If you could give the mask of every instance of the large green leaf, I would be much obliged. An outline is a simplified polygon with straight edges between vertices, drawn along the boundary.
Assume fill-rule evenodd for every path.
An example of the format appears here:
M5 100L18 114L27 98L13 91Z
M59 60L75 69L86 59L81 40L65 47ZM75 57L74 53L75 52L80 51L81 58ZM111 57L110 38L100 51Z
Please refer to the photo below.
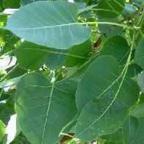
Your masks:
M143 60L144 56L144 37L139 43L136 49L135 56L135 63L142 67L144 70L144 58Z
M110 56L101 56L103 57L96 58L90 65L86 71L83 78L82 79L78 86L78 89L76 95L77 106L79 110L81 110L85 104L91 100L92 99L99 95L110 85L111 85L112 81L114 81L119 73L119 69L118 64L116 60Z
M88 27L84 26L77 22L77 16L78 10L75 4L67 3L69 2L59 1L38 1L40 2L35 2L30 4L23 7L17 12L9 18L6 28L10 30L18 36L25 39L25 40L39 44L45 46L58 49L66 49L84 42L89 39L90 35L90 31Z
M79 109L81 112L77 122L76 129L76 136L84 140L89 140L94 139L100 136L112 133L117 130L122 126L126 119L128 115L128 111L131 106L135 103L138 97L138 93L139 93L136 83L128 78L126 78L122 81L119 71L119 66L115 59L113 57L109 56L102 56L98 58L89 66L89 67L79 84L78 89L76 95L77 101L77 105Z
M25 42L21 44L20 45L15 51L16 57L17 55L18 62L22 68L23 67L29 69L37 69L41 67L44 64L51 68L52 69L57 68L63 65L71 66L80 64L81 63L82 63L88 59L88 55L90 51L90 42L88 41L80 45L78 45L73 47L68 50L63 51L61 50L56 50L42 46L34 44L29 42Z
M43 46L37 45L29 42L25 42L21 44L20 45L15 51L16 56L20 67L27 69L39 69L44 64L45 64L51 68L54 68L60 65L61 66L64 60L64 52L58 51L53 50Z
M22 130L24 134L32 144L56 144L59 134L62 129L68 122L72 120L72 119L76 113L75 100L75 92L77 85L74 81L70 80L65 80L58 82L53 83L51 84L48 80L48 79L37 73L34 73L27 75L22 79L18 85L16 95L17 98L16 103L16 111L18 115L18 121Z

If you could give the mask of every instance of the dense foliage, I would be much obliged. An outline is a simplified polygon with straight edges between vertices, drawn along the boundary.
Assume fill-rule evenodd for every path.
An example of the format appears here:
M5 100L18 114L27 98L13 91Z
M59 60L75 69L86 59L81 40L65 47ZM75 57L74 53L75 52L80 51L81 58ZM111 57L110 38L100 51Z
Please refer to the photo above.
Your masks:
M75 144L80 143L82 144L95 141L99 144L144 144L144 48L144 0L75 0L75 2L69 2L65 0L45 0L41 1L37 0L1 0L0 3L0 95L0 144Z

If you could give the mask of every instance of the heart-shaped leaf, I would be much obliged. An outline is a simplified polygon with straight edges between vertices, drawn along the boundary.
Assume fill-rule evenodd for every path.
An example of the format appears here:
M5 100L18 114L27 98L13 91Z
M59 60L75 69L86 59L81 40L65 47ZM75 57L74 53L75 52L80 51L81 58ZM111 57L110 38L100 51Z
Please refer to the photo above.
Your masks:
M32 144L56 144L59 135L62 129L68 122L72 120L72 119L76 113L75 100L75 93L77 84L74 81L70 80L64 80L59 82L51 83L44 77L41 74L35 73L34 73L24 76L18 85L16 96L17 97L16 104L16 110L18 117L18 121L21 128L23 132L28 139Z
M112 133L117 130L122 126L126 119L128 115L129 108L135 103L138 97L138 88L135 82L127 78L124 79L126 80L122 80L121 74L119 72L119 66L115 59L113 57L107 56L102 56L98 58L89 66L89 67L79 84L78 89L76 95L77 101L77 105L79 109L81 112L76 125L76 136L81 139L89 141L89 140L97 138L97 137Z
M29 4L23 7L17 12L9 18L6 28L6 29L10 30L18 36L28 41L45 46L58 49L66 49L84 42L89 39L90 35L90 31L88 27L84 26L77 22L77 16L78 10L75 4L70 3L62 1L40 1Z

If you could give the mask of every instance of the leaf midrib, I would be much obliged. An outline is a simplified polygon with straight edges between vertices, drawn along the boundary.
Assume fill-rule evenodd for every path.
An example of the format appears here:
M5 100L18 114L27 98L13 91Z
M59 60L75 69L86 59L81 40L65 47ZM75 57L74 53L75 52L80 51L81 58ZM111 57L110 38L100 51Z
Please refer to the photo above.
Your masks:
M50 96L48 98L48 103L46 111L46 116L44 121L44 125L42 135L40 144L43 144L46 130L48 119L49 114L52 100L53 96L54 89L55 85L55 81L54 83L53 81L50 93Z
M20 28L16 28L12 27L13 30L21 30L19 31L26 30L39 30L46 29L59 28L67 26L79 25L83 25L83 23L77 22L73 23L61 24L56 25L52 25L48 26L48 25L45 26L33 27ZM9 27L5 27L8 29L9 29Z
M117 98L118 95L122 85L123 85L123 79L121 82L121 85L119 85L118 89L115 94L114 97L110 103L106 108L104 112L95 120L88 125L88 127L83 130L79 133L77 134L78 136L85 132L87 130L98 121L106 114L109 109L113 104ZM100 94L98 97L102 96L105 92L107 92L114 84L115 86L116 81L117 83L118 81L121 77L126 78L124 77L123 76L124 71L125 73L125 69L123 69L121 73L111 84L112 85L110 85L101 93Z
M49 54L54 54L58 55L69 56L75 58L83 59L85 60L88 58L80 55L77 55L68 53L53 51L55 50L44 49L40 48L42 49L38 48L40 49L28 48L22 48L25 50L29 50L38 51L45 52Z

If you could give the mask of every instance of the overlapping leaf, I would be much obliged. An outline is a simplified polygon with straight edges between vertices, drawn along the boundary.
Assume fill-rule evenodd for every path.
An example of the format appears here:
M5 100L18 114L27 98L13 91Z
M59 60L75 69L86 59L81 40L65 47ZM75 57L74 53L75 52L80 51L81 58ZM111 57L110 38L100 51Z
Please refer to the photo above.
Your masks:
M107 39L103 46L101 53L104 55L111 55L115 57L120 64L125 64L129 53L130 49L127 42L123 37L119 36L113 36L115 37L111 37Z
M94 139L100 136L112 133L121 127L128 115L128 111L131 106L135 103L138 97L138 88L135 82L134 82L128 78L126 78L123 82L120 76L119 66L115 59L113 57L107 56L102 56L98 58L89 66L89 67L81 81L78 86L77 94L76 95L77 101L77 105L79 109L81 112L77 122L76 129L76 136L84 140L88 140Z
M144 144L144 138L143 136L144 128L143 126L144 118L141 118L137 119L133 117L129 117L123 127L122 127L116 132L110 135L105 136L104 139L108 142L105 144L123 144L121 143L126 144Z
M70 80L66 80L54 83L51 84L48 80L41 75L37 73L33 73L28 75L24 77L18 85L17 89L16 98L17 96L16 105L16 109L18 116L18 121L23 132L28 139L32 144L56 144L60 132L65 125L70 121L71 121L74 116L76 112L75 101L75 93L77 85L74 81Z
M116 17L121 14L122 11L124 7L125 3L125 1L123 0L100 0L96 10L96 15L97 13L98 17L103 18L112 18Z
M42 46L34 44L29 42L25 42L20 45L15 51L16 57L17 55L18 63L19 63L21 67L29 69L37 69L41 67L44 64L50 68L52 69L57 68L63 65L72 66L80 64L87 60L90 50L90 42L88 41L80 45L78 45L73 47L68 50L63 51L61 50L56 50Z
M84 42L88 40L90 36L90 31L88 27L84 26L77 22L77 16L78 10L75 4L67 3L69 2L59 1L38 1L40 2L35 2L31 4L27 5L23 7L17 12L9 18L6 28L10 30L18 36L28 41L45 46L58 49L67 49L75 45L77 45Z
M29 142L20 134L13 143L23 143L22 137L25 143L38 144L57 144L61 138L61 132L68 134L70 132L81 140L90 141L97 139L97 143L102 143L104 139L105 144L144 144L143 130L144 116L144 106L143 102L144 84L144 72L141 72L144 67L143 59L144 54L143 25L143 0L134 0L127 2L124 0L75 0L75 3L68 3L67 0L20 0L4 0L0 2L0 12L7 8L17 8L21 5L18 11L14 14L8 16L8 22L5 28L9 30L14 34L4 30L0 30L0 51L1 55L6 54L17 56L17 65L2 72L1 80L8 79L1 82L0 86L3 92L3 88L9 83L16 94L16 112L18 116L18 125ZM4 124L8 123L10 117L14 112L14 105L12 92L2 93L0 107L0 122L0 144L5 132L5 128ZM71 79L66 79L54 82L49 80L48 72L45 72L44 69L38 69L44 65L51 69L55 69L58 79L65 78L72 76ZM2 12L0 26L2 27L6 24L7 17ZM40 71L45 74L45 78L42 74L31 71ZM102 42L97 41L100 35ZM93 43L90 47L90 36ZM73 80L79 81L77 90L77 83ZM61 66L65 67L61 72ZM92 35L90 32L90 27L92 30ZM4 72L6 77L2 77ZM132 36L135 40L131 41ZM17 37L21 38L21 42ZM76 124L72 129L73 124ZM94 58L97 54L98 57ZM136 79L139 86L136 83Z

